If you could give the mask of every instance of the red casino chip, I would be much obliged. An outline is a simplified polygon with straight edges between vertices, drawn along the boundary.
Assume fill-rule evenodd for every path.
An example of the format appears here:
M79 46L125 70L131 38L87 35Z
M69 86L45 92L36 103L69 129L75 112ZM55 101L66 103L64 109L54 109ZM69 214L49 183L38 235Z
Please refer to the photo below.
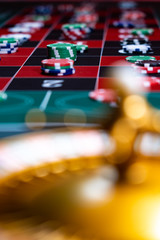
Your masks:
M145 89L150 90L156 90L158 88L159 90L160 86L160 78L151 76L152 77L148 76L144 76L146 77L143 77L143 85Z
M86 32L85 32L82 30L76 30L78 29L74 30L75 29L71 30L67 30L63 31L63 35L64 35L66 39L76 40L80 40L86 37Z
M145 18L146 14L144 12L138 11L129 11L124 13L123 12L122 18L126 20L131 20L132 21L141 19Z
M98 20L98 15L94 13L90 14L80 15L76 17L76 22L83 23L91 23L99 21Z
M142 67L134 65L133 64L134 69L143 74L159 73L160 73L160 66L158 67Z
M59 66L73 66L74 62L73 60L65 59L56 59L53 58L49 59L45 59L41 61L42 66L51 66L49 67L56 66L54 67Z
M76 15L80 14L80 15L84 13L84 14L88 13L92 13L94 10L94 5L92 4L88 4L90 3L87 4L83 6L77 7L75 10L75 14L78 14Z
M115 91L112 89L99 89L92 91L89 93L89 97L94 100L101 102L106 103L116 102L118 97L116 91Z

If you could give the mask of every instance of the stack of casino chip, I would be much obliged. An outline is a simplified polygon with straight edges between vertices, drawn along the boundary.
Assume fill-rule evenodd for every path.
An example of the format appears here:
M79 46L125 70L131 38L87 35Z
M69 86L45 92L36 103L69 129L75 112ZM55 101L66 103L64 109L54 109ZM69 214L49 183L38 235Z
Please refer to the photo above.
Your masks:
M15 53L17 51L18 47L18 41L14 38L2 38L1 36L0 41L0 54L8 54Z
M42 68L41 66L42 73L47 74L59 76L61 76L73 74L75 73L74 65L74 61L73 60L63 59L55 59L51 58L53 59L46 59L42 60L41 64Z
M90 34L91 29L84 23L74 23L72 24L66 24L62 25L62 30L63 34L66 39L75 40L77 40L84 39L89 32Z
M15 33L11 34L1 35L2 38L13 38L17 40L18 41L18 45L22 45L24 42L28 41L31 37L31 35L29 34Z
M57 43L55 43L47 45L48 52L48 56L49 58L62 59L70 59L74 61L77 59L77 49L75 44L59 42Z
M148 38L144 38L143 36L143 38L141 37L135 38L137 37L127 37L129 38L125 38L122 42L121 40L121 45L124 45L122 46L126 45L135 44L133 45L145 44L149 44Z
M128 35L130 36L124 38L123 41L120 42L122 46L122 49L118 52L125 54L146 54L150 52L151 52L152 49L151 48L150 43L147 37L143 35L139 36L135 36L135 38L132 34L132 36Z
M143 74L153 74L160 73L160 60L145 60L141 61L136 61L133 66L137 71Z

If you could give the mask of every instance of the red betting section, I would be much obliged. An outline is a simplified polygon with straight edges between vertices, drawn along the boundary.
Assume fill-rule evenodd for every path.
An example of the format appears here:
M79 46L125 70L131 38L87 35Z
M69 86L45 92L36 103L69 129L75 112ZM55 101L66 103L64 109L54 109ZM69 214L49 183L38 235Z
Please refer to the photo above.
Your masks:
M0 90L49 90L49 88L45 89L44 81L49 80L53 81L58 79L62 80L66 84L62 84L55 90L65 90L67 85L67 90L93 90L97 88L107 88L109 82L113 79L110 75L110 70L117 66L123 66L121 62L126 61L125 58L129 55L118 53L121 48L120 41L126 36L130 35L130 29L115 27L114 22L119 20L120 16L122 13L118 6L113 8L112 4L97 3L95 8L98 15L98 21L95 26L95 29L80 43L89 45L88 51L81 54L78 54L77 61L75 61L75 74L61 77L41 74L41 61L47 57L47 45L58 41L74 43L78 43L78 41L71 41L63 38L61 28L64 23L72 22L72 18L74 13L74 7L72 12L60 14L56 9L57 3L52 3L56 5L50 19L46 21L44 26L31 33L31 38L21 46L18 49L17 53L1 55L0 70ZM147 28L154 28L154 33L148 37L152 48L152 52L148 54L159 59L158 42L160 39L160 31L157 20L152 9L141 7L136 7L147 15L144 20ZM33 11L33 7L24 7L21 11L8 21L5 24L0 30L0 36L9 33L9 28L14 26L19 23L27 21L30 15ZM160 85L156 83L156 87L147 86L147 90L152 91L156 91L160 90ZM54 85L52 85L51 90L54 90ZM66 82L70 79L69 83Z

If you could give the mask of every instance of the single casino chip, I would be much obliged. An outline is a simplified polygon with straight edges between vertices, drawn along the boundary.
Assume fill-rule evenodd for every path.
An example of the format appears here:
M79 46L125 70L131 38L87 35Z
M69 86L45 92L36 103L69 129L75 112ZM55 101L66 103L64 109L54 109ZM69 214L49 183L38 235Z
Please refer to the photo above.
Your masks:
M80 44L76 44L76 46L77 52L78 52L82 53L88 49L88 45Z
M18 45L12 46L7 44L6 46L2 45L2 47L0 43L0 54L8 54L15 53L18 49Z
M141 53L145 54L151 50L151 47L149 45L145 44L141 44L137 45L131 44L132 45L128 45L122 46L122 49L124 52L132 54L133 53Z
M145 44L149 44L149 43L148 39L142 38L129 38L120 42L122 43L120 44L124 45L128 45L132 44L136 45Z
M92 90L89 94L89 97L94 100L99 101L105 103L107 103L116 102L118 97L117 96L117 92L116 94L115 90L111 89L97 89L93 91Z
M45 65L42 65L42 68L54 70L58 70L67 69L72 69L75 67L66 66L62 66L58 68L59 67L53 67Z
M143 29L139 28L141 29L135 29L131 30L131 34L136 35L149 35L153 34L154 30L155 29L149 28L141 28Z
M2 102L6 100L7 100L8 97L6 93L2 91L0 91L0 102Z
M133 68L137 71L143 74L151 74L152 72L152 74L156 73L160 73L160 66L158 67L142 67L135 65L133 65Z
M18 41L15 43L0 43L0 49L13 48L17 48L18 46Z
M0 37L0 42L1 44L5 43L3 44L8 43L13 44L17 44L17 40L15 38L11 37L10 38L6 37Z
M124 20L120 20L122 21L114 21L113 24L115 27L122 28L134 28L135 26L136 25L132 22Z
M0 50L0 54L7 54L16 53L17 50L15 48L14 50L10 49L8 50Z
M68 69L64 69L56 70L58 69L55 70L43 68L41 68L42 72L42 73L51 75L62 76L75 74L75 69L72 68Z
M148 37L144 35L139 35L141 36L137 35L125 35L125 38L124 36L123 41L128 41L132 40L130 41L137 40L145 40L147 43L149 41ZM122 29L120 30L125 30L123 29ZM121 33L123 33L122 31Z
M137 66L150 68L148 67L160 67L160 60L144 60L142 61L136 61L135 64Z
M70 29L68 30L73 29L84 29L88 26L84 23L73 23L69 24L63 24L62 27L64 29Z
M74 64L74 61L73 60L63 59L55 59L51 58L53 59L45 59L41 61L41 63L44 68L49 67L51 67L57 69L66 68L64 67L69 68L73 68Z
M142 56L132 56L126 57L126 60L130 62L135 63L137 61L150 60L156 60L156 58L152 56L146 56L140 55Z

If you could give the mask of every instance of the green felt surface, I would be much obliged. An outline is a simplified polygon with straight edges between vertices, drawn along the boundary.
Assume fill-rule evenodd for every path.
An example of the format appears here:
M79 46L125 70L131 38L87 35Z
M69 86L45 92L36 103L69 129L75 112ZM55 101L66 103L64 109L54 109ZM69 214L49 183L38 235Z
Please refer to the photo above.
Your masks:
M64 125L64 117L66 113L70 115L72 125L75 122L77 124L81 123L81 114L86 117L86 124L101 124L106 123L111 119L112 115L116 108L112 108L107 104L99 102L93 100L88 97L88 91L53 91L55 92L47 91L6 91L8 97L6 101L0 102L0 131L5 128L14 128L20 127L20 129L26 128L25 119L28 112L33 109L38 109L44 113L46 117L48 125ZM45 100L49 93L49 98L46 105Z

